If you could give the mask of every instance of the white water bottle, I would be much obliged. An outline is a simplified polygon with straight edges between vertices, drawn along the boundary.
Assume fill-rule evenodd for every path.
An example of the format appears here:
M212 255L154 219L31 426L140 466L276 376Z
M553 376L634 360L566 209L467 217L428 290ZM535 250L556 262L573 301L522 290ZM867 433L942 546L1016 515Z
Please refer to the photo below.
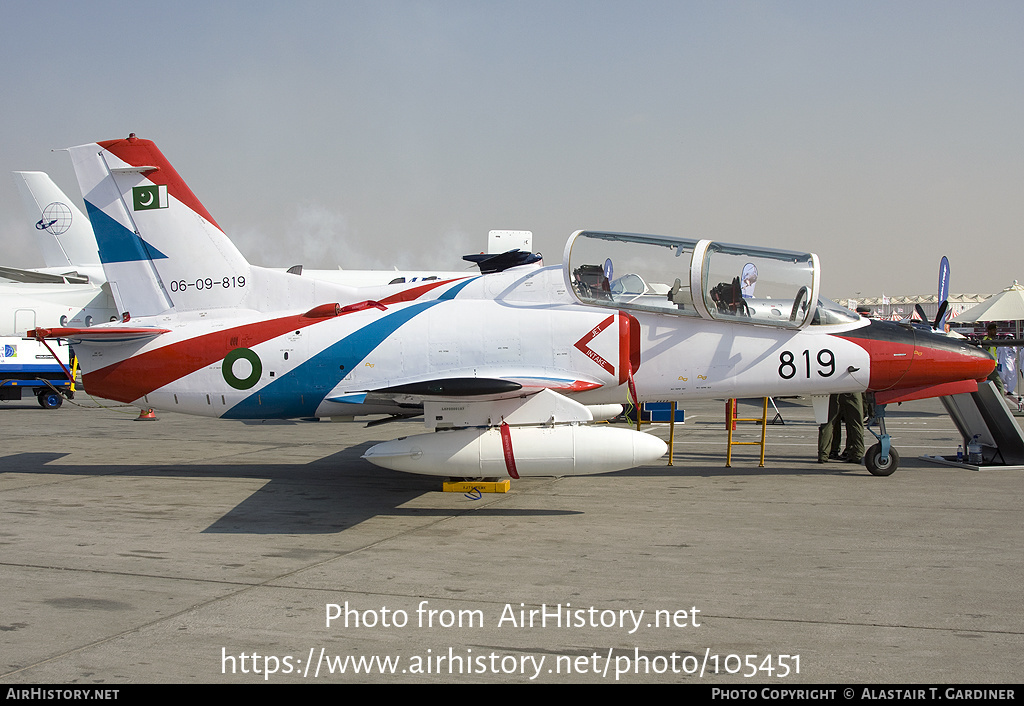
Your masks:
M982 450L978 435L976 433L972 438L968 445L968 459L970 464L975 465L981 465L982 461Z

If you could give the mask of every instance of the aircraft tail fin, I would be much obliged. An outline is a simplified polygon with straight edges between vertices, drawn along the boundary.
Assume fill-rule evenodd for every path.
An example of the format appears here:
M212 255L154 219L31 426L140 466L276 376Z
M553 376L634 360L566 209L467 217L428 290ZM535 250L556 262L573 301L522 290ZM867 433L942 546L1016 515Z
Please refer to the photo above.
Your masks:
M140 139L131 134L128 138L81 145L69 150L98 246L99 256L120 312L134 317L153 315L171 310L186 311L242 307L252 278L250 265L152 141Z
M95 237L89 222L79 208L45 173L36 171L14 171L13 175L29 216L34 224L34 232L47 268L63 268L67 270L83 267L100 267Z

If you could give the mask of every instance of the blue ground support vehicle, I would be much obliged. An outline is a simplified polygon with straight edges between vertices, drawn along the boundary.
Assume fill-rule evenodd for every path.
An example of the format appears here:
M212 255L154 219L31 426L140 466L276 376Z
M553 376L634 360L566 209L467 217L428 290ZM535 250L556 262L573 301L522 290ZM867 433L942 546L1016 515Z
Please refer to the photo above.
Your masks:
M73 372L70 364L71 352L67 342L62 340L50 344L49 348L38 341L13 337L0 337L0 401L20 400L27 393L35 395L40 405L48 409L55 409L61 406L65 397L72 399L74 392Z

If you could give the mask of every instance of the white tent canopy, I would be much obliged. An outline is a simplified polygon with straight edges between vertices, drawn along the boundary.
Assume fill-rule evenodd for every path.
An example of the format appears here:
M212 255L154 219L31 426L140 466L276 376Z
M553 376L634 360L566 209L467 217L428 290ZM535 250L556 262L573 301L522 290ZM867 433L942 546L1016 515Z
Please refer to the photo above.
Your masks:
M1015 281L1014 284L957 317L958 322L968 323L982 321L1015 321L1016 337L1021 338L1021 323L1024 318L1024 287ZM1021 372L1020 352L1014 348L1013 352L1003 349L1000 353L1002 376L1008 393L1020 387L1021 382L1018 378ZM1012 356L1008 361L1007 355ZM1010 367L1015 368L1011 372Z
M1019 321L1024 320L1024 285L1020 285L1015 280L1014 284L976 306L964 312L956 318L958 322L969 323L981 321Z

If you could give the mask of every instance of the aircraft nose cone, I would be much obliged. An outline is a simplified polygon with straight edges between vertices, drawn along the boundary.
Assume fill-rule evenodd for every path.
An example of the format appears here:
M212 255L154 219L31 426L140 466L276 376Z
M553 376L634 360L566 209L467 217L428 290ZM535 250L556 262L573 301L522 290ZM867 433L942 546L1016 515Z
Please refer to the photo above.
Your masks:
M869 353L871 361L868 389L875 392L898 389L934 390L935 394L950 394L951 392L939 390L938 386L972 380L983 380L995 368L995 361L987 352L961 339L955 339L925 330L882 321L871 321L868 326L851 332L844 336L856 342Z
M913 364L901 386L925 385L968 380L984 380L995 368L996 362L988 352L961 339L956 339L925 331L916 331L917 337Z

